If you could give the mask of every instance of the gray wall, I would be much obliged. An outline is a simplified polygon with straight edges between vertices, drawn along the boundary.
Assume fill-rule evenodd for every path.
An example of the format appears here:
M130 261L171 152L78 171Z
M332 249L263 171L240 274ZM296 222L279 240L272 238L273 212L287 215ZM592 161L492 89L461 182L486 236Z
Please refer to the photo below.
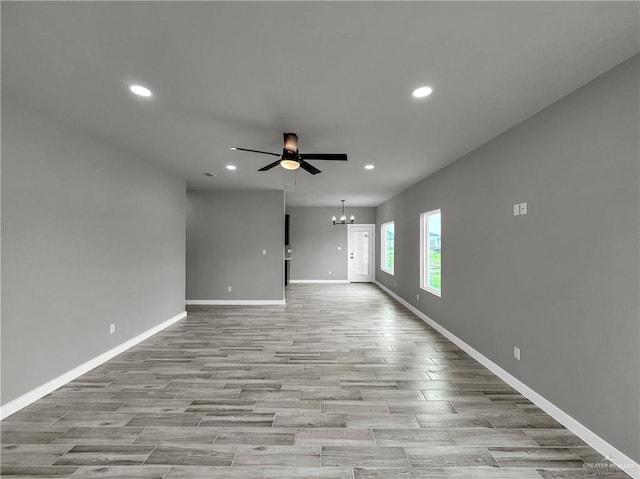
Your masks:
M284 300L284 191L216 191L195 190L187 192L187 300ZM262 254L263 249L267 249L267 255ZM228 286L232 286L232 292L227 291Z
M2 366L2 404L6 403L162 322L184 311L185 251L185 183L138 159L60 126L53 121L10 102L4 95L2 101ZM116 334L109 335L109 323L116 323Z
M377 209L377 223L396 220L396 276L377 271L379 281L636 461L640 460L639 347L639 132L638 57L636 56L382 205ZM419 213L437 208L442 208L442 299L419 289ZM513 217L512 204L527 201L529 215ZM522 361L513 360L513 345L522 349Z
M342 225L334 226L331 221L332 216L340 217L341 205L334 207L288 207L287 212L290 216L290 239L292 247L291 272L291 280L347 280L348 276L347 267L347 227ZM376 208L365 208L361 207L351 208L345 205L346 216L355 215L356 219L355 224L375 224Z

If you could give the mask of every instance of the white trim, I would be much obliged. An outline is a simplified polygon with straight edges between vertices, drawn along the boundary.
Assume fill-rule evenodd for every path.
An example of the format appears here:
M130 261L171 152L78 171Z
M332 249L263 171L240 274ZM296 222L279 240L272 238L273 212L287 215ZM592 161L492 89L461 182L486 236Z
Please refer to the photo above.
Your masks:
M426 292L428 292L438 297L441 297L441 291L439 291L431 287L421 287L422 290Z
M429 274L430 254L429 256L428 219L429 217L436 214L441 214L441 209L434 209L420 214L420 288L425 291L430 293L438 297L441 297L441 291L434 288L428 284L427 277ZM425 238L425 233L427 234Z
M5 404L0 407L0 419L4 419L64 385L70 382L148 338L173 324L187 316L187 312L184 311L156 326L155 326L111 349L36 388Z
M284 299L282 300L186 300L186 305L285 305L286 303Z
M380 270L392 276L395 274L395 221L393 220L380 224L380 248L381 246L380 255ZM391 269L387 269L385 263L386 252L385 227L393 223L394 231L394 263Z
M317 284L326 283L336 284L341 283L347 283L350 281L346 280L319 280L321 279L316 280L314 279L308 280L304 279L306 280L291 280L288 282L293 283L306 283L310 284L317 283Z
M592 431L549 401L478 351L446 329L398 295L376 281L377 286L406 307L418 317L438 331L444 336L462 349L512 387L518 391L584 441L607 458L624 472L635 479L640 479L640 465Z
M286 247L290 245L285 245L285 231L287 211L286 208L286 187L283 191L283 222L281 230L282 232L282 259L284 267L282 271L283 272L282 283L282 297L286 299L286 285L285 281L286 269L288 265L286 257Z

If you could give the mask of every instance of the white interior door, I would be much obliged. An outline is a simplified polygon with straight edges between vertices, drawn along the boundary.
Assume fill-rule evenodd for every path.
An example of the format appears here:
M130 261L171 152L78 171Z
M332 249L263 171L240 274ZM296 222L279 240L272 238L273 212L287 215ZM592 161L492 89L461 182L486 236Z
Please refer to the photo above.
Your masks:
M375 225L348 225L348 278L349 282L373 282L375 269L374 258L374 252L375 244L374 239Z

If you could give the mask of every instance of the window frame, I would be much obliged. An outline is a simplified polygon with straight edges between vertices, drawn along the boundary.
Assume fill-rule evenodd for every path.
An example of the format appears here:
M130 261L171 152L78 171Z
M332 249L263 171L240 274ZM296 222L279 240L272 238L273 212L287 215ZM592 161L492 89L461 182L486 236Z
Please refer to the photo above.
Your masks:
M440 226L442 229L442 213L440 208L420 213L420 288L438 297L442 297L442 283L439 290L429 285L427 276L429 272L429 243L428 238L429 234L428 227L428 221L429 217L436 214L440 214ZM441 258L440 260L441 276L442 281L442 232L440 232L440 238Z
M393 276L395 271L395 221L392 220L381 224L381 232L380 236L381 240L380 260L380 267L381 271ZM394 234L393 243L393 263L390 269L386 268L387 247L386 230L389 225L392 225Z

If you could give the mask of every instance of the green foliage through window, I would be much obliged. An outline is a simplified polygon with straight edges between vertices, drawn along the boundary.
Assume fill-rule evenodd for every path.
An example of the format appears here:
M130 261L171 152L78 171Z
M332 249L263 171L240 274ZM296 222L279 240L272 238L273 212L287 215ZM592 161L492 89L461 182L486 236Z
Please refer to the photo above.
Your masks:
M420 283L421 288L425 289L439 296L441 292L442 274L442 266L441 249L442 245L441 222L441 212L439 209L430 211L421 215L421 279Z
M395 243L394 238L395 231L394 222L390 222L382 224L381 240L382 254L381 263L382 263L381 267L383 271L392 274L394 273L394 247Z

